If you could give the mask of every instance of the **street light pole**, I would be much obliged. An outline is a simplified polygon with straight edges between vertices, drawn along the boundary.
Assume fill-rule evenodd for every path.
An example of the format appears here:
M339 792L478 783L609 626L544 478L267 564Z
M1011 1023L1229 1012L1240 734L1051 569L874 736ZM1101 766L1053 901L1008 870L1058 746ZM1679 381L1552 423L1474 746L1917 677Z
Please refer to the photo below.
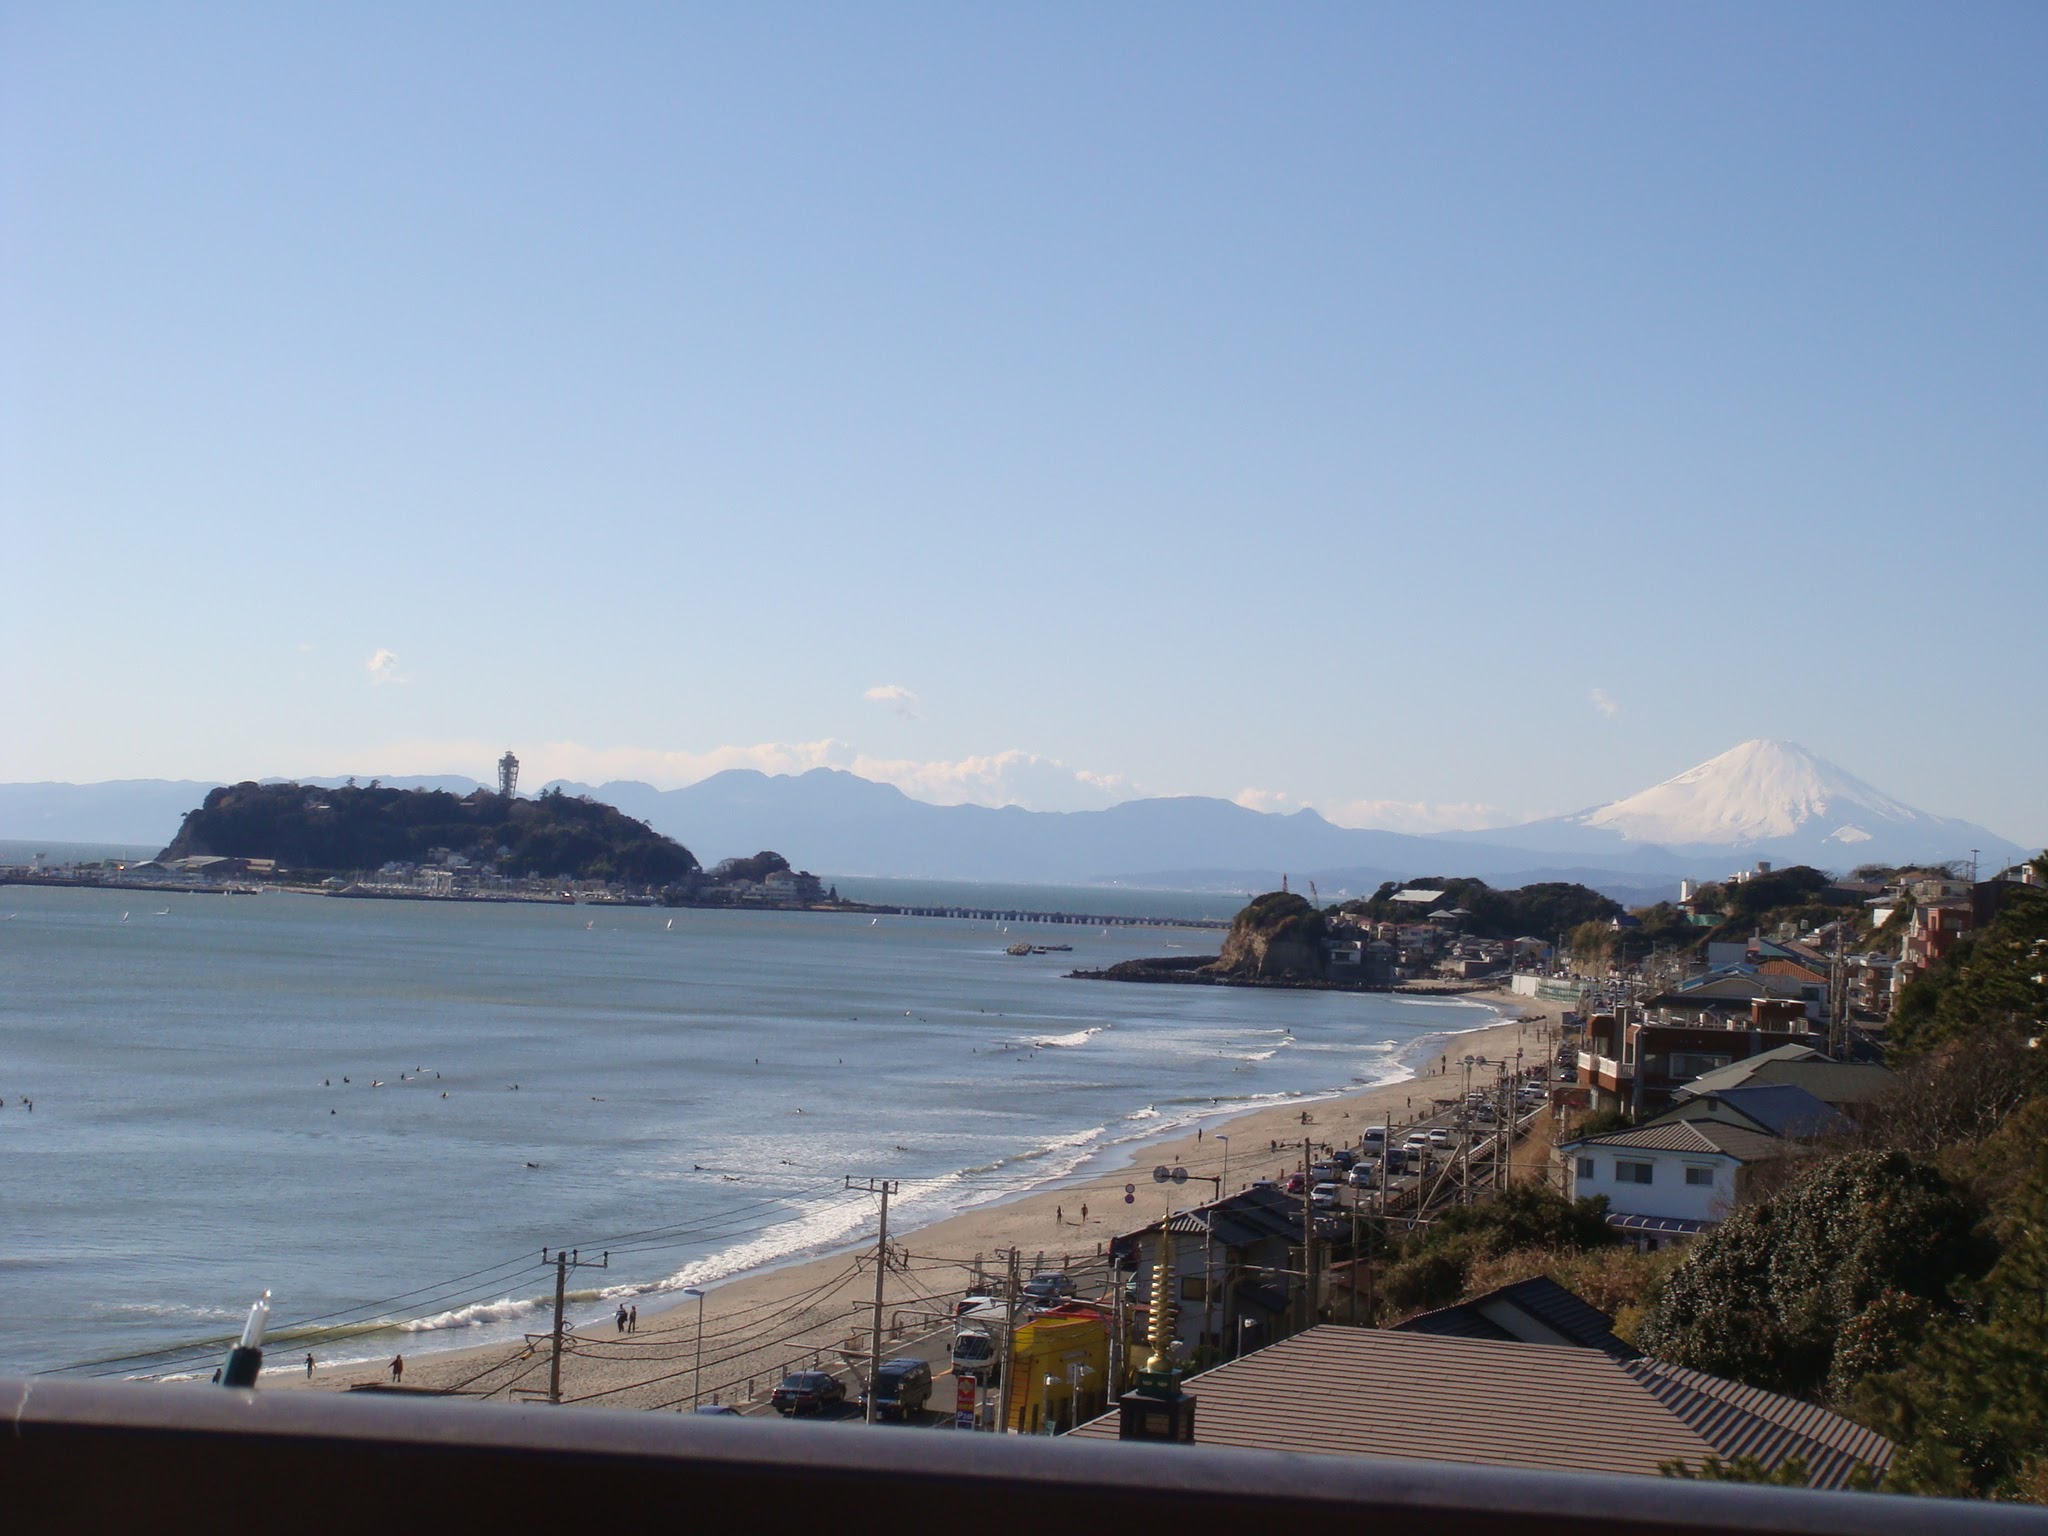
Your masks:
M1226 1134L1220 1134L1213 1138L1223 1144L1222 1180L1227 1182L1229 1149L1230 1137ZM1222 1185L1219 1183L1219 1198L1222 1192Z
M692 1405L693 1412L700 1402L704 1307L705 1293L701 1288L685 1288L684 1295L695 1297L698 1303L695 1354L695 1362L693 1368Z

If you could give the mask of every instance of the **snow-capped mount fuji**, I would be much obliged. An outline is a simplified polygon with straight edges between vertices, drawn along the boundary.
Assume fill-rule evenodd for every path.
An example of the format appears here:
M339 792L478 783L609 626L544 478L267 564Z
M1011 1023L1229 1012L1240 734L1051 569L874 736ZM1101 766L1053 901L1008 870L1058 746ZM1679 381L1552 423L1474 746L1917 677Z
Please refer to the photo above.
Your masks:
M1991 864L2019 858L2024 850L1976 824L1927 814L1896 800L1795 743L1756 738L1639 793L1575 814L1486 833L1490 840L1561 852L1609 852L1630 846L1657 847L1683 856L1758 857L1841 870L1863 863L1894 863L1968 858L1973 850Z

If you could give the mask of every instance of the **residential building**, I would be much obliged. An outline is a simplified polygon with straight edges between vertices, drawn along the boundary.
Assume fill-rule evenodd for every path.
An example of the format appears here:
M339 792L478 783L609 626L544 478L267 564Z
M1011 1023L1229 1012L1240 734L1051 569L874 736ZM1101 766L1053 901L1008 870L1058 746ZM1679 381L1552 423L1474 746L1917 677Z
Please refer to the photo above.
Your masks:
M1136 1271L1136 1295L1151 1297L1162 1226L1171 1231L1173 1271L1170 1292L1180 1310L1174 1333L1191 1354L1226 1357L1268 1342L1310 1321L1300 1282L1304 1199L1272 1187L1256 1187L1183 1211L1112 1240L1112 1261L1122 1272Z
M1607 1197L1610 1224L1649 1248L1690 1237L1722 1221L1747 1191L1750 1169L1795 1151L1793 1142L1723 1120L1660 1119L1608 1135L1564 1141L1557 1150L1564 1162L1566 1195L1573 1199Z
M1737 1016L1731 1000L1727 1014L1705 1007L1686 1017L1668 1009L1656 1017L1631 1006L1587 1017L1578 1059L1579 1083L1587 1092L1593 1109L1624 1108L1640 1116L1664 1107L1678 1087L1700 1074L1788 1043L1811 1047L1820 1044L1820 1037L1810 1032L1802 1004L1795 1001L1749 998Z

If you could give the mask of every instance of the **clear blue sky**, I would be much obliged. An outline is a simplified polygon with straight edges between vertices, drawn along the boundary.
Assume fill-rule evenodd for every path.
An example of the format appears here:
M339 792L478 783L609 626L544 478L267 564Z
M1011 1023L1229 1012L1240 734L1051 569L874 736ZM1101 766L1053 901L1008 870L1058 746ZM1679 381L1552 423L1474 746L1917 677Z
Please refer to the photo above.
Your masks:
M65 5L0 8L0 780L488 770L508 744L539 774L684 783L720 766L846 764L926 795L1079 807L1130 793L1205 792L1408 827L1516 819L1624 795L1753 735L1791 737L1920 807L2041 840L2048 458L2048 11L2035 4L1722 6Z

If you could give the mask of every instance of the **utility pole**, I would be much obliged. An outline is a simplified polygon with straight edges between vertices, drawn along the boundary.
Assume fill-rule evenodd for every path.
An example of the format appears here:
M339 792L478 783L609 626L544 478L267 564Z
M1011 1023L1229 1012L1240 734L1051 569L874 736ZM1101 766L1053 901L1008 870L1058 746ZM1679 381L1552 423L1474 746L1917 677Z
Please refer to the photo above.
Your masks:
M570 1268L591 1267L608 1268L608 1249L599 1261L581 1261L580 1250L557 1249L554 1262L557 1269L552 1332L552 1350L548 1399L551 1404L559 1404L561 1400L560 1382L562 1349L565 1329L564 1318L567 1273ZM544 1247L542 1259L545 1263L547 1251Z
M1475 1123L1469 1100L1471 1088L1471 1071L1475 1058L1469 1053L1462 1058L1463 1074L1463 1088L1461 1092L1459 1118L1463 1123L1459 1152L1461 1168L1460 1205L1471 1204L1470 1183L1470 1145Z
M1316 1282L1314 1256L1314 1208L1309 1181L1310 1171L1313 1165L1312 1142L1308 1139L1303 1140L1303 1263L1305 1290L1304 1328L1313 1326L1316 1318Z
M1012 1403L1014 1375L1013 1346L1020 1280L1019 1275L1019 1250L1013 1245L1007 1252L1006 1308L1002 1349L997 1362L1001 1378L998 1399L998 1418L994 1432L1007 1434Z
M1122 1273L1112 1258L1110 1273L1112 1293L1112 1329L1107 1356L1109 1371L1106 1399L1113 1408L1121 1398L1120 1384L1123 1365L1124 1341L1123 1306L1125 1291ZM1135 1279L1135 1267L1132 1272Z
M876 1421L877 1406L876 1401L882 1355L885 1285L888 1262L888 1201L898 1187L895 1181L870 1179L860 1188L880 1196L880 1214L876 1255L876 1276L868 1382L864 1398L866 1406L865 1419L870 1425ZM844 1183L849 1192L857 1187L849 1177Z
M1361 1264L1360 1240L1359 1205L1357 1193L1354 1192L1351 1208L1352 1248L1351 1260L1349 1318L1351 1326L1358 1327L1358 1283Z
M1391 1153L1393 1145L1391 1139L1392 1122L1390 1110L1384 1113L1379 1172L1379 1213L1383 1227L1389 1216L1389 1199L1391 1188Z
M1495 1198L1499 1197L1505 1187L1506 1173L1506 1160L1514 1126L1513 1111L1508 1085L1508 1064L1504 1057L1500 1065L1496 1093L1498 1112L1496 1117L1494 1173L1493 1183Z
M1843 948L1844 920L1838 917L1835 923L1834 944L1829 973L1829 1028L1828 1035L1830 1056L1839 1061L1846 1059L1848 1040L1846 1012L1846 987L1847 971ZM1973 870L1976 855L1973 849Z

